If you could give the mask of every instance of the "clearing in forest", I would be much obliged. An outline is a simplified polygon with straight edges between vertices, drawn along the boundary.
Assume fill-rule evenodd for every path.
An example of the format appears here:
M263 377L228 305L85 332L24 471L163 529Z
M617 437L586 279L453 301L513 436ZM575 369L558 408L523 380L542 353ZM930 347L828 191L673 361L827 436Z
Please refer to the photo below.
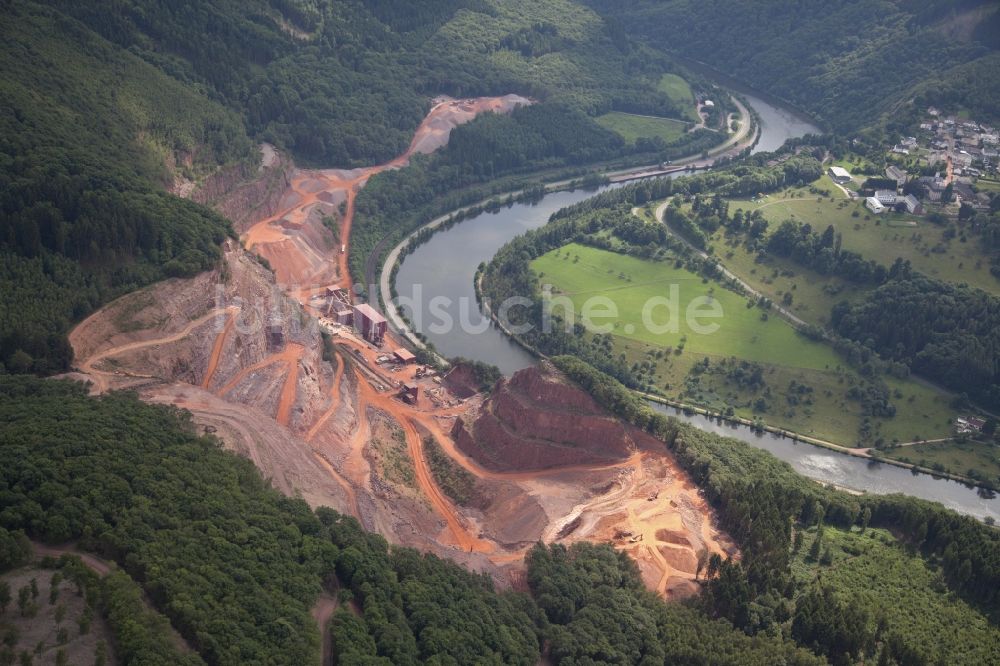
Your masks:
M603 115L596 118L597 122L606 128L620 135L630 145L635 144L639 138L660 138L667 144L672 143L684 135L689 125L683 121L667 118L632 114L614 111Z

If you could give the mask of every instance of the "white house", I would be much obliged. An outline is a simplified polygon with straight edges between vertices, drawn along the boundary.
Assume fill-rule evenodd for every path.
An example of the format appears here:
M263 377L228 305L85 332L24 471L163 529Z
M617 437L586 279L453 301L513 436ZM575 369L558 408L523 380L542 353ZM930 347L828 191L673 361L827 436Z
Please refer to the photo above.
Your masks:
M842 184L852 181L852 175L844 168L837 166L831 166L828 171L828 173L832 180L837 183Z
M883 206L891 206L895 204L898 196L894 190L879 190L875 192L875 199Z
M877 214L881 214L886 208L881 204L877 198L873 197L868 197L866 200L865 205L872 213Z

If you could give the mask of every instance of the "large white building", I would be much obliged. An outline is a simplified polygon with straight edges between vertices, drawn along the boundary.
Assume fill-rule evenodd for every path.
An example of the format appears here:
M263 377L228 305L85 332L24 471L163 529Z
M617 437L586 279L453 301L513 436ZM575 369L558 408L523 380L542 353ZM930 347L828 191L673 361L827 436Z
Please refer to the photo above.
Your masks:
M842 184L851 182L851 175L849 171L842 167L830 167L829 173L834 182Z
M831 166L828 172L832 180L837 183L844 184L852 180L851 174L844 168L837 166Z
M875 197L878 201L878 202L884 206L891 206L895 204L897 199L897 193L893 190L879 190L875 192Z
M877 198L873 197L868 197L865 202L865 206L874 214L881 214L885 210L885 206L882 205Z

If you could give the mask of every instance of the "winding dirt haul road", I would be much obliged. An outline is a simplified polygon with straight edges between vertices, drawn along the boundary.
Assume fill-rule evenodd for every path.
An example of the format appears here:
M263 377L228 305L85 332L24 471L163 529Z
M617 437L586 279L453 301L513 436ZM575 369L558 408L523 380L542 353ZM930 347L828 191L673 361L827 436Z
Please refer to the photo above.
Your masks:
M423 435L431 434L452 461L484 483L519 484L528 495L551 492L537 489L545 484L593 485L601 477L602 491L581 490L569 516L557 506L549 511L546 533L551 536L582 516L589 526L579 537L613 540L615 532L642 535L616 545L638 557L648 586L666 596L690 583L693 566L672 553L681 532L716 552L726 551L711 528L708 507L693 507L689 488L670 475L671 463L665 455L633 449L628 458L610 464L568 465L552 469L504 472L489 471L459 450L442 422L463 414L466 405L436 406L406 404L385 390L395 382L382 372L376 359L382 352L346 332L336 337L332 381L322 394L328 397L315 412L298 409L301 376L314 374L306 364L309 352L301 343L288 341L280 351L267 353L235 371L222 361L225 351L238 335L238 307L215 307L174 333L93 351L80 364L81 371L89 375L100 393L125 377L164 381L159 377L129 372L120 362L97 368L117 356L194 337L209 320L226 321L212 340L196 340L210 350L204 372L194 383L195 393L174 387L150 399L190 409L208 423L219 423L253 444L243 449L262 470L268 468L259 453L269 440L239 419L253 377L262 372L277 391L277 404L268 401L267 416L289 433L289 442L304 448L304 453L346 496L347 511L362 519L360 491L370 491L370 466L364 455L374 430L368 411L384 414L401 428L418 489L445 527L436 541L465 553L481 554L499 566L519 562L529 545L509 546L484 536L475 521L453 503L438 486L423 451ZM431 152L445 143L452 129L483 111L506 112L530 101L514 96L469 100L442 99L435 104L404 154L382 166L351 170L297 170L278 212L251 226L243 236L244 246L267 259L281 288L309 313L320 315L310 300L330 287L350 288L347 260L356 194L372 175L407 165L413 154ZM323 219L339 215L338 247L332 246ZM681 504L646 505L649 493L675 496ZM87 347L73 337L86 321L70 337L77 351ZM293 488L287 478L277 482L287 492ZM353 414L353 425L345 425L345 414ZM345 396L345 386L355 388Z

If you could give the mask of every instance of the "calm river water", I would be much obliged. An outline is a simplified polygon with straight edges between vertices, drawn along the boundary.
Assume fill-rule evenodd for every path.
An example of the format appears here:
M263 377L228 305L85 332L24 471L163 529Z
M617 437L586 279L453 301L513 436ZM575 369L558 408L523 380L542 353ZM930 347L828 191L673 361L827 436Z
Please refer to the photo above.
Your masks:
M395 281L400 298L411 297L416 305L407 311L415 330L423 332L442 355L449 357L461 356L497 365L506 375L534 364L535 359L500 331L481 312L476 304L473 280L479 263L488 262L505 243L529 230L543 226L555 211L594 196L598 190L553 193L536 204L517 204L494 213L485 213L438 233L404 259ZM733 437L771 452L809 478L861 491L877 493L900 492L942 503L949 508L981 518L991 516L1000 520L1000 500L987 498L962 484L908 471L891 465L870 462L768 434L756 435L751 429L669 410L672 414L703 429ZM787 139L821 131L800 114L779 106L746 88L738 89L760 116L762 134L755 151L769 151L777 148ZM448 317L455 325L435 326Z

